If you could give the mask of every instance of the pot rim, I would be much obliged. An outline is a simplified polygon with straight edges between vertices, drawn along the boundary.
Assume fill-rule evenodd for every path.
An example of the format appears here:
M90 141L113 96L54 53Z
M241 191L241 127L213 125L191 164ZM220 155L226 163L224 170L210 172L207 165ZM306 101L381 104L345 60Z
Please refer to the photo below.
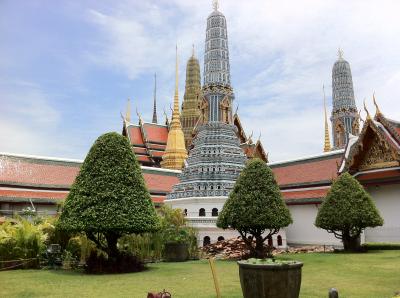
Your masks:
M303 263L299 261L294 261L294 263L284 264L273 263L263 264L255 264L247 263L247 261L237 261L237 263L240 267L244 268L259 269L264 269L279 270L292 269L301 268L303 265Z

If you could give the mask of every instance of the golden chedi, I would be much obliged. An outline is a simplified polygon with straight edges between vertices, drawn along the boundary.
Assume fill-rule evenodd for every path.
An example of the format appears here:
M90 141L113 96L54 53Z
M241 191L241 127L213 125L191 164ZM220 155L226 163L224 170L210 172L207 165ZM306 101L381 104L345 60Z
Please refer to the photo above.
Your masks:
M174 107L168 135L167 144L165 152L162 158L161 167L171 169L181 170L187 157L187 151L185 145L184 133L183 133L180 120L179 106L178 85L178 57L176 52L176 55L175 86Z

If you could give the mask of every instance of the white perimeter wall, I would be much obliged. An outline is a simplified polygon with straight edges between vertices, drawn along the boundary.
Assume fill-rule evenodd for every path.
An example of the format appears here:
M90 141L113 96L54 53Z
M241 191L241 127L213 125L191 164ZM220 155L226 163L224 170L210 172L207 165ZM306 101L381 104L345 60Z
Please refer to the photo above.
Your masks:
M368 191L373 198L376 205L379 210L381 215L384 220L384 224L382 227L372 228L366 229L365 234L365 242L400 242L400 184L394 184L392 185L384 185L368 187Z
M317 215L319 205L313 204L306 205L290 205L288 206L292 216L293 223L285 229L286 231L287 242L289 246L292 244L307 244L330 245L341 246L341 241L337 239L331 234L322 229L315 227L314 222Z

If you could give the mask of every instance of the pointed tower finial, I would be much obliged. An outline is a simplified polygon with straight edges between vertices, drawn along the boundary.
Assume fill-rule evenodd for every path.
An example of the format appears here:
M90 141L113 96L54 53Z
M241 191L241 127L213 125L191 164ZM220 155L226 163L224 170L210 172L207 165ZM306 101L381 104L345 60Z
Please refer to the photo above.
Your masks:
M153 110L153 114L152 123L153 123L157 124L158 120L157 122L157 114L156 97L156 91L157 85L156 72L154 75L154 99Z
M175 79L175 84L174 105L171 122L170 129L168 133L167 145L162 158L161 167L171 169L175 169L180 170L184 165L185 161L187 157L187 151L185 145L184 134L182 130L180 119L179 106L178 83L178 60L177 45L176 47L176 56Z
M218 10L219 6L218 0L213 0L213 8L216 12Z
M192 57L195 57L195 47L193 43L192 46Z
M376 101L375 95L375 91L373 94L373 102L375 106L376 110L376 115L382 114Z
M365 122L366 121L371 120L371 117L368 110L366 106L366 100L364 97L364 109L367 114Z
M127 101L127 105L125 119L127 122L131 122L131 109L130 98L128 98Z
M323 90L324 108L324 116L325 124L324 122L325 127L324 146L324 152L328 152L331 151L331 147L330 140L328 122L327 117L326 102L325 89L323 84Z
M343 60L343 56L344 52L343 51L339 46L338 50L338 54L339 60Z
M177 44L176 47L176 56L175 75L175 86L174 103L172 119L177 118L179 118L179 96L178 91L179 87L178 74L178 53Z

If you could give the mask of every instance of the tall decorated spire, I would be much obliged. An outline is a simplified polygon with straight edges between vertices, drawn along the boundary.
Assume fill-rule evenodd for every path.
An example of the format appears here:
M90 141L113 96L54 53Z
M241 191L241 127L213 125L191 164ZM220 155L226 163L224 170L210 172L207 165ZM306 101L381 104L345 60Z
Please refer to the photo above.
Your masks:
M230 85L230 76L229 53L228 45L227 26L225 17L222 13L218 11L218 1L213 1L214 10L209 16L207 20L206 39L205 43L204 66L204 85L215 84Z
M232 189L237 178L244 166L246 158L240 146L239 138L236 134L237 128L233 125L231 109L233 97L233 91L230 85L229 62L227 30L226 18L218 9L217 1L214 1L214 9L208 17L206 31L204 65L204 85L201 90L199 98L200 104L200 117L195 129L195 136L192 141L188 159L180 177L180 183L176 184L167 199L173 207L178 206L174 204L176 198L180 208L185 209L184 203L188 203L189 213L191 207L197 215L200 208L192 202L193 198L198 199L197 204L201 205L211 197L218 198L218 203L222 205ZM187 72L187 81L192 82L185 87L192 88L193 94L199 86L199 70L196 69L197 62L193 56L188 63L194 68ZM191 93L186 88L185 96ZM183 112L184 114L186 109L185 101ZM195 96L193 102L195 103Z
M350 65L343 57L343 51L339 48L338 55L338 59L334 64L332 71L332 98L333 106L331 119L332 123L333 139L334 148L337 149L344 148L349 138L349 134L355 135L359 135L359 121L357 109L355 102L352 77Z
M181 127L179 109L178 79L178 63L177 46L176 48L176 57L175 80L175 86L174 105L171 123L170 128L168 135L167 144L164 155L163 154L161 165L164 168L181 170L184 165L184 163L187 157L187 152L185 146L184 135Z
M323 85L323 89L324 107L324 118L325 122L324 125L325 129L324 142L324 152L328 152L331 151L331 146L330 142L329 129L327 115L326 103L325 90L324 86Z
M158 120L157 122L157 114L156 97L157 81L156 72L154 75L154 94L153 92L154 98L153 110L153 114L152 123L153 123L157 124Z
M187 62L186 71L185 93L182 105L181 121L185 139L186 149L187 147L188 151L192 143L193 130L200 116L200 112L199 108L200 102L201 84L200 69L199 62L194 53L194 45L192 55Z

